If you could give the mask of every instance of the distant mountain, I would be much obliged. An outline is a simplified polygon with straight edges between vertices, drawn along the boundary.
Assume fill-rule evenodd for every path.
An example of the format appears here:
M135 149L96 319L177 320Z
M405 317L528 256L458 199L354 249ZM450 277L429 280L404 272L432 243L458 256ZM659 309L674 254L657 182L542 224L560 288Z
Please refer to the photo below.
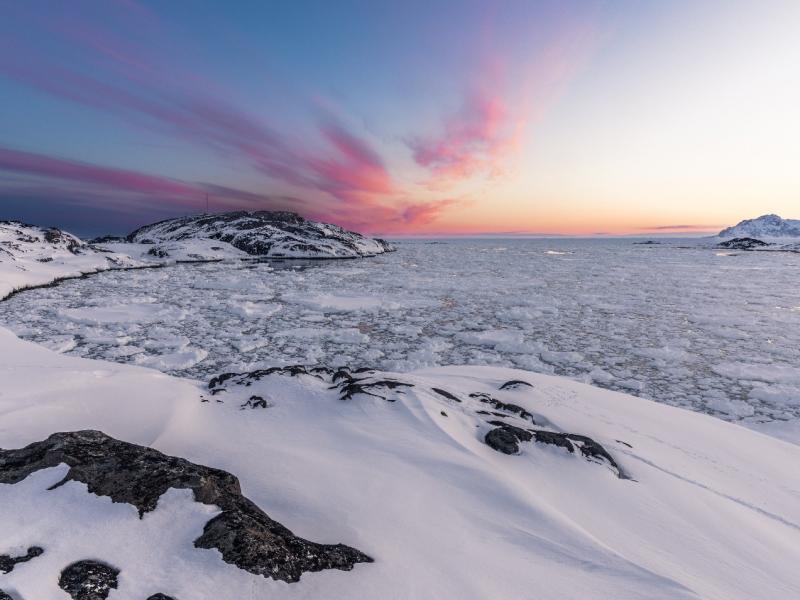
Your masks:
M779 238L800 237L800 220L790 219L784 219L777 215L773 214L768 214L753 219L743 220L736 225L720 231L717 237L728 238L739 238L743 237L762 238Z
M127 236L127 243L163 245L185 244L193 240L228 245L246 255L293 258L351 258L377 255L394 249L384 240L370 238L334 225L307 220L295 213L262 211L254 212L239 211L218 214L192 216L166 220L139 228ZM173 248L163 248L171 256Z

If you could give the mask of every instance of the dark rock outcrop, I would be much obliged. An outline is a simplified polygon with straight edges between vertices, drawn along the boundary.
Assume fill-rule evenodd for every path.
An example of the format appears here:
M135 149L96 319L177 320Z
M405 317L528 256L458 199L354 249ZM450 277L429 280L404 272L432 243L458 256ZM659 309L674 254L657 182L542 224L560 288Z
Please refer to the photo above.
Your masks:
M516 415L523 419L528 420L533 424L536 424L532 414L520 406L512 403L507 403L500 401L485 393L480 392L476 393L471 393L470 397L480 400L483 403L488 404L499 410Z
M7 573L11 572L17 564L29 561L36 557L40 556L44 551L40 546L32 546L27 549L26 554L13 557L9 555L0 555L0 572Z
M283 367L274 367L243 373L224 373L211 379L208 386L212 395L225 391L230 387L242 386L248 387L265 377L273 375L284 375L294 377L306 375L331 383L331 389L338 389L342 400L350 400L360 394L372 396L391 402L396 400L384 392L398 389L414 387L413 384L393 379L382 379L371 377L372 369L362 368L352 370L345 368L334 370L323 366L307 367L300 365L292 365Z
M443 397L456 402L461 402L461 400L449 391L440 388L432 387L432 391Z
M499 389L502 390L511 390L518 389L522 387L534 387L530 383L520 380L511 380L502 384Z
M103 563L91 560L82 560L67 566L61 573L58 584L60 588L67 592L73 600L103 600L107 598L111 590L117 588L119 569Z
M414 387L413 384L392 379L372 379L364 378L347 380L338 384L341 400L350 400L355 396L361 394L376 397L393 403L395 399L386 395L379 393L382 390L391 390L408 387Z
M48 243L55 246L62 246L75 255L79 253L84 244L76 237L57 228L50 228L44 231L44 240Z
M486 434L484 440L487 445L500 452L511 455L518 454L520 442L526 442L535 441L539 443L554 445L565 449L573 454L576 450L589 461L608 465L616 474L619 478L626 479L626 475L613 458L600 444L587 436L536 429L526 429L498 421L492 421L488 423L497 426Z
M7 594L4 590L0 589L0 600L14 600L11 596Z
M153 449L117 440L98 431L55 433L45 440L16 450L0 450L0 483L17 483L34 471L66 463L70 468L64 479L52 487L57 487L69 481L78 481L86 484L89 492L109 497L115 502L126 502L136 507L141 515L155 509L159 497L170 488L189 489L193 491L195 501L219 507L223 512L206 523L203 534L194 542L197 548L216 548L222 555L223 560L249 572L288 582L298 581L302 573L327 569L351 570L356 563L373 562L370 557L353 548L340 544L319 544L297 537L287 528L273 520L251 501L242 495L238 479L228 472L196 464L181 458L169 456Z
M508 424L503 423L498 426L487 433L485 437L485 443L495 450L510 455L519 453L519 443L523 441L529 441L534 437L530 431Z
M767 243L755 238L745 237L723 241L717 244L716 248L743 250L751 250L771 246Z
M252 395L246 402L241 405L241 409L252 408L268 408L270 405L267 400L260 396L256 395Z
M208 387L213 395L227 390L228 386L234 387L239 386L250 387L252 383L257 382L266 377L274 375L284 375L294 377L302 375L307 375L323 380L331 380L335 382L343 378L352 379L351 372L343 368L338 371L325 367L308 367L301 365L291 365L289 366L273 367L240 373L236 372L228 372L213 377L209 382Z
M148 597L147 600L175 600L173 597L166 595L162 593L157 593Z

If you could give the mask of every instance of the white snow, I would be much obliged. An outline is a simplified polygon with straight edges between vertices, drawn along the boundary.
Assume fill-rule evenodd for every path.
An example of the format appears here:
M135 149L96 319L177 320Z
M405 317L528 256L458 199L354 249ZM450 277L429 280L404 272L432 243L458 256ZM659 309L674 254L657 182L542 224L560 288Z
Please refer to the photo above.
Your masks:
M317 311L328 312L373 311L380 309L394 309L400 307L397 303L377 297L339 295L325 293L309 296L294 294L282 294L281 301L300 304Z
M251 575L223 562L216 551L194 549L192 542L215 512L178 489L165 493L156 510L139 520L133 507L87 493L84 485L75 482L47 491L63 474L63 466L37 472L21 483L0 487L0 553L15 553L37 543L46 552L2 577L2 587L21 598L62 598L56 584L59 571L70 562L86 558L101 559L121 569L119 589L111 592L109 600L142 598L159 591L181 598L488 598L743 599L793 598L800 587L800 508L799 447L711 417L545 375L503 368L475 367L432 368L401 375L377 373L381 377L398 377L417 386L392 392L393 402L361 394L344 403L322 380L275 375L200 402L205 392L199 385L150 370L59 355L0 330L0 448L17 448L59 431L91 428L200 463L228 470L239 477L246 495L275 519L309 540L353 545L376 559L349 572L331 571L304 574L299 583L287 584ZM632 479L618 479L610 469L548 445L525 443L519 456L500 455L481 441L488 428L475 412L474 391L523 406L548 427L588 435L604 445ZM271 409L239 410L239 404L253 393L270 399ZM499 392L501 382L521 378L534 386ZM460 404L430 391L435 386L461 397Z
M72 322L91 325L101 325L123 323L147 323L166 320L179 320L185 316L185 311L153 302L147 302L146 300L141 302L100 306L91 306L79 308L58 310L58 316Z

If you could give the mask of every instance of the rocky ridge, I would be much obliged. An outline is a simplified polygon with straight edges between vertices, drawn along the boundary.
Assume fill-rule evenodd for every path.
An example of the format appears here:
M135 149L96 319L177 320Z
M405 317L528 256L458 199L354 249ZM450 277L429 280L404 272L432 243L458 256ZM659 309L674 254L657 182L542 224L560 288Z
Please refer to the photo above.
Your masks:
M166 220L139 228L127 236L126 242L153 245L149 253L156 256L170 256L170 246L199 240L229 245L247 255L274 258L352 258L376 255L393 250L392 246L383 240L370 238L335 225L311 221L291 212L279 212L263 211L251 212L240 211L217 214L191 216Z
M66 476L51 489L72 481L86 483L89 492L135 506L141 515L155 509L160 496L170 488L191 489L197 502L217 506L222 512L206 523L203 533L193 544L199 548L216 548L221 554L223 560L251 573L287 582L297 582L304 572L332 569L351 570L356 563L373 562L370 557L353 548L340 544L319 544L297 537L288 529L272 519L242 494L238 479L228 472L192 463L184 459L167 455L153 449L117 440L99 431L86 430L53 434L45 440L14 450L0 450L0 483L13 484L20 482L33 472L66 463L70 468Z
M271 399L251 394L248 389L261 381L278 376L298 377L307 376L323 382L338 395L339 401L350 401L359 396L367 396L392 403L406 390L414 388L417 393L422 391L441 402L443 409L455 407L471 417L485 444L494 450L509 455L521 454L520 442L529 442L554 446L608 468L620 479L630 478L603 446L588 436L559 431L556 425L545 419L540 419L520 405L502 401L485 392L473 392L465 395L440 387L431 387L420 391L419 384L402 379L399 375L384 373L368 368L349 369L314 366L291 365L283 367L275 367L242 373L225 373L210 379L208 387L212 397L227 392L243 399L238 408L267 408L272 406ZM509 380L498 386L498 391L524 393L532 384L521 380ZM448 416L445 410L440 410L441 416Z

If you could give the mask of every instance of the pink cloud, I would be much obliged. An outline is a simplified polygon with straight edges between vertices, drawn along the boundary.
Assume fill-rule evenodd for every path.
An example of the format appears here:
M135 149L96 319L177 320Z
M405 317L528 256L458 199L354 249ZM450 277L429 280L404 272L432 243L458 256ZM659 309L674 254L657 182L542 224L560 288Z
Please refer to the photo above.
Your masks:
M465 179L478 172L498 173L501 169L501 160L518 145L525 120L515 118L502 95L477 88L467 94L460 110L444 120L442 134L436 137L416 139L410 143L414 159L420 165L430 170L438 181Z
M53 158L42 155L8 149L0 147L0 170L37 175L71 181L76 181L149 194L163 194L181 196L199 193L198 187L170 179L140 173L133 171L104 167Z
M302 202L292 198L267 196L225 186L182 181L170 178L151 175L135 171L95 165L0 147L0 171L15 174L16 178L7 177L0 180L0 187L19 193L31 191L41 196L58 197L59 189L63 194L69 184L80 184L81 188L69 187L70 193L80 191L96 198L105 197L107 201L124 194L127 199L131 195L159 200L168 205L201 208L207 193L214 196L215 205L226 204L237 206L249 204L259 208L269 207L285 209L302 207ZM97 191L102 191L106 196L97 196Z
M600 34L590 25L582 21L565 25L514 78L515 86L510 85L509 65L491 52L473 78L474 83L466 88L459 109L443 117L440 132L435 135L412 138L408 143L416 163L430 172L431 177L427 184L431 189L440 189L478 175L493 177L503 174L507 169L507 161L521 149L525 133L531 124L541 119L557 100L597 46Z
M453 201L412 201L399 189L381 156L368 140L327 112L319 119L316 138L298 142L281 135L270 121L241 109L213 84L183 68L170 67L169 61L148 59L152 47L164 46L163 39L148 40L147 44L134 42L135 37L117 38L113 28L93 28L89 22L62 15L58 18L46 17L38 24L73 51L82 53L87 61L54 62L53 53L26 46L24 52L7 52L0 56L0 71L18 81L58 97L118 116L136 127L144 127L212 151L240 165L248 165L265 176L265 186L281 181L307 194L303 208L307 216L313 205L313 216L362 230L385 230L409 227L432 220ZM0 168L140 194L162 195L176 202L202 195L209 186L12 151L6 149L0 157ZM220 187L216 191L233 202L273 203L273 197ZM164 35L156 16L147 12L146 36ZM25 62L16 61L15 55L25 54ZM28 45L26 37L14 43ZM130 3L135 13L138 5Z
M330 122L320 125L320 131L336 152L331 156L307 156L305 162L314 174L319 188L335 196L350 199L355 194L363 193L370 194L390 194L393 188L390 175L377 152L338 123Z

